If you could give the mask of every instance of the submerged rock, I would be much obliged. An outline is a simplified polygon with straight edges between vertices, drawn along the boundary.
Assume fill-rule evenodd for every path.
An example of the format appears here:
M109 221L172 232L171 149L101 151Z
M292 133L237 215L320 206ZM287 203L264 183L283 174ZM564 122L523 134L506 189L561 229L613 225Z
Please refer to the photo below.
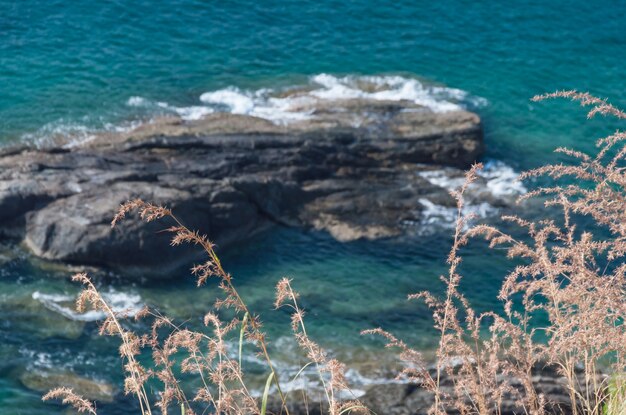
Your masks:
M322 103L308 110L313 117L285 125L276 125L266 120L244 115L212 114L201 120L186 122L179 119L165 118L121 134L104 134L85 144L41 149L27 147L0 151L0 230L6 238L20 239L38 257L70 263L130 268L173 266L193 253L185 248L169 248L162 224L144 224L133 217L117 229L111 229L110 221L119 203L135 198L170 206L188 226L207 234L220 246L242 240L272 224L311 227L328 232L340 241L386 238L407 233L407 223L420 224L423 199L449 200L446 189L433 184L416 174L424 169L416 163L464 168L481 156L483 146L481 125L478 115L465 111L435 112L407 101L342 100Z
M116 391L114 387L108 383L87 378L81 376L69 371L49 371L29 370L22 372L19 376L20 382L27 388L42 393L47 393L49 390L60 387L65 387L70 388L79 395L89 400L96 401L102 403L109 403L113 402Z
M83 333L85 322L73 320L57 312L50 309L42 302L37 299L39 293L35 292L33 295L14 297L0 297L0 317L5 319L4 325L7 329L24 334L26 333L42 340L55 337L69 339L73 340L79 338ZM73 307L73 298L68 298L68 307Z

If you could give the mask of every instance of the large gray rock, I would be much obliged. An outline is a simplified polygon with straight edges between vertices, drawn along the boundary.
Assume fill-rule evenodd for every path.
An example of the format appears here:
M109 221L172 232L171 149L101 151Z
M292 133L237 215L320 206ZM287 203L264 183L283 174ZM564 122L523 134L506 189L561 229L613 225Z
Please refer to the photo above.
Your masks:
M407 231L406 223L419 223L422 198L450 200L445 190L426 181L417 174L427 164L466 167L480 156L483 148L481 125L477 115L464 111L436 113L409 102L348 100L331 103L312 109L313 118L284 126L249 116L215 113L199 121L185 122L179 119L164 118L123 134L104 134L87 143L39 149L25 147L0 150L0 231L7 237L21 239L36 256L70 263L125 267L163 267L194 253L183 248L171 249L167 243L167 235L158 232L170 224L144 224L132 217L117 229L110 229L110 221L120 203L138 197L150 202L169 205L189 227L197 229L222 246L244 239L272 224L313 227L328 232L342 242L362 238L374 239L400 235Z
M404 383L390 383L372 386L360 399L363 404L375 413L382 415L419 415L428 413L434 402L434 395L420 385ZM533 369L531 381L537 394L543 397L545 404L544 409L546 414L568 415L573 413L566 378L557 372L555 367L539 365ZM509 386L510 392L504 393L497 412L493 411L502 415L513 415L527 413L522 401L525 392L520 380L510 375L499 375L499 382ZM455 396L453 382L449 375L444 372L440 381L441 391L450 396ZM585 373L579 369L576 374L578 385L585 385ZM448 414L459 414L455 408L446 408ZM598 372L598 385L602 385L604 376ZM465 403L470 404L469 400Z

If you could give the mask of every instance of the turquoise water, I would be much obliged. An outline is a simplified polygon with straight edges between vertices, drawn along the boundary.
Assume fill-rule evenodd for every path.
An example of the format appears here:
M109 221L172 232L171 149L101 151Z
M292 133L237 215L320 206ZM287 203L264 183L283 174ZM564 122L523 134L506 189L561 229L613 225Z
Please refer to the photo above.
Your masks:
M242 93L310 84L314 76L325 73L336 76L391 75L464 90L479 104L469 106L484 118L488 160L499 160L519 171L558 158L549 152L559 144L590 150L595 139L619 127L611 120L584 121L584 111L566 103L531 103L528 98L545 91L574 88L591 92L625 108L626 3L619 1L529 1L513 6L498 2L445 1L435 2L302 2L298 1L210 2L179 0L169 2L137 1L0 1L0 143L34 140L41 143L57 134L79 135L101 130L125 128L176 108L204 108L202 93L236 89ZM377 355L381 344L360 338L359 330L382 325L424 349L431 348L434 340L426 308L405 301L406 293L438 288L438 275L444 271L450 230L442 229L409 241L338 243L323 234L279 228L225 253L224 262L253 309L262 315L287 372L298 364L287 339L288 315L272 310L272 286L281 276L292 276L308 314L310 333L325 346L357 367ZM61 407L38 402L40 394L23 386L23 373L69 370L93 379L117 383L122 375L114 342L96 338L97 323L70 320L50 307L66 307L77 290L67 279L68 272L35 261L18 249L4 247L0 253L0 405L2 414L37 414L62 413ZM136 282L123 275L99 275L103 291L132 305L149 304L180 320L197 324L217 293L214 285L198 290L184 269L167 282ZM479 244L468 249L465 269L468 296L481 311L498 306L494 300L503 274L512 265L495 253L486 254ZM100 406L103 414L133 414L132 401Z
M442 294L442 287L436 283L440 274L445 272L445 255L440 233L422 237L419 243L367 242L340 244L323 234L281 229L259 236L226 253L223 258L224 265L234 276L242 296L254 312L260 313L272 345L271 350L284 379L292 378L306 361L298 352L289 331L290 320L286 311L273 309L274 285L282 276L294 277L293 286L301 294L300 305L307 309L308 334L358 372L350 377L360 388L363 376L371 382L383 382L390 356L382 354L382 343L373 338L360 336L360 330L383 326L422 350L431 350L436 343L430 315L426 307L418 303L406 301L406 294L427 290ZM120 385L122 380L121 366L117 358L117 340L97 337L97 322L71 320L45 306L56 303L70 312L77 287L67 280L68 271L42 266L13 251L4 255L9 260L1 267L0 292L0 402L3 407L25 406L29 409L5 413L48 414L61 408L38 402L40 393L25 388L22 383L27 374L71 371L85 377ZM209 310L218 292L214 280L199 290L187 269L180 269L170 281L140 284L119 276L97 274L102 292L111 299L118 293L131 300L126 306L146 304L195 328L200 328L202 316ZM478 310L501 309L494 301L498 291L498 273L507 268L507 261L502 257L477 255L484 247L477 245L467 250L468 261L464 268L467 273L466 286L471 288L469 296ZM251 384L259 389L267 372L252 355L254 348L246 344L247 357L243 366L249 371ZM101 414L127 414L137 410L132 399L123 399L120 394L115 404L99 403ZM56 296L66 297L53 303L45 300ZM236 333L230 345L236 350ZM147 328L130 322L138 330Z
M577 87L625 105L624 78L626 3L619 1L527 1L517 5L453 0L436 2L402 1L385 4L369 1L339 2L263 1L208 2L185 0L170 2L136 1L131 4L119 1L40 1L0 2L0 140L15 140L27 134L45 135L56 128L105 128L145 116L126 104L130 97L138 96L179 106L199 104L198 97L204 92L231 86L252 89L298 84L318 73L347 74L399 73L417 76L465 90L490 102L484 110L490 155L522 165L535 164L554 144L587 142L595 124L580 129L580 114L559 105L541 106L527 102L535 93Z

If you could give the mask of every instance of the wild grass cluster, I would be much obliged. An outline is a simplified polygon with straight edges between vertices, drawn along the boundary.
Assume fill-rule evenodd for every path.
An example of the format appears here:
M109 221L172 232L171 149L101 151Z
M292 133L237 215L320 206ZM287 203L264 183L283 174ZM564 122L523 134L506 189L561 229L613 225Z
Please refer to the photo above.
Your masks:
M448 274L441 277L446 293L440 298L428 292L409 294L409 300L423 301L431 310L439 338L435 362L428 362L421 353L382 328L364 330L363 334L382 336L405 364L398 378L426 389L433 395L429 414L526 414L569 413L577 415L626 415L626 261L626 133L619 131L597 141L597 152L593 155L565 148L556 150L571 159L572 163L548 165L523 173L522 179L541 178L552 185L540 187L520 198L540 200L552 214L536 221L507 215L501 219L517 229L514 235L491 225L472 225L474 218L463 213L464 198L482 165L476 164L467 172L465 184L451 194L457 201L458 212L453 242L447 258ZM213 282L220 287L222 295L204 317L205 330L193 331L159 314L157 310L145 309L134 318L150 319L152 328L148 333L134 333L125 322L127 315L111 309L88 276L80 273L73 278L84 287L76 302L79 311L92 308L105 313L99 334L118 337L125 376L125 392L138 398L141 415L164 414L267 414L270 394L277 398L279 413L290 414L290 395L281 389L282 375L276 372L260 317L246 305L229 272L225 271L208 237L186 227L171 210L135 199L121 206L111 225L116 227L130 212L137 212L144 221L170 221L171 245L192 244L203 248L208 260L191 268L199 286ZM275 307L290 309L292 334L312 367L316 367L327 413L331 415L371 411L356 399L342 399L349 394L344 365L321 348L307 333L304 316L291 280L284 278L277 283ZM462 249L477 237L486 240L490 248L503 250L513 263L511 272L504 276L498 298L500 306L493 311L477 313L463 294ZM243 339L253 343L268 369L264 393L259 397L250 391L241 361ZM590 108L589 117L600 115L626 119L625 112L590 94L567 91L534 97L535 102L551 98L568 98ZM560 386L569 398L567 402L551 402L549 394L538 386L536 375L547 368L557 371L563 381ZM50 391L43 399L60 399L80 412L96 414L96 406L65 387ZM239 337L239 354L234 356L227 351L226 340ZM183 382L190 374L196 379L197 389L190 395ZM148 366L138 357L149 350L153 362ZM503 408L504 402L516 402L513 408ZM151 392L155 382L160 386L158 393ZM234 316L222 321L224 315Z

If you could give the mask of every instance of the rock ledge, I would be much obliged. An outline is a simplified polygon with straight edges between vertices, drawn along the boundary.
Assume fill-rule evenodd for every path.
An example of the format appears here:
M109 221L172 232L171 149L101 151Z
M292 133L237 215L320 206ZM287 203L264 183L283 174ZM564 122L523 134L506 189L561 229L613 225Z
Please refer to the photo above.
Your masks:
M340 241L394 237L407 232L407 223L420 223L421 198L451 203L445 191L415 174L432 166L466 167L481 155L483 148L481 123L478 116L465 110L437 113L409 102L348 100L329 103L315 109L311 119L282 126L255 117L227 114L212 114L199 121L187 122L171 118L160 119L129 132L115 135L104 134L87 143L38 149L27 147L0 149L0 229L4 237L21 240L36 256L68 263L118 267L161 267L181 257L182 251L169 248L164 236L154 236L163 224L143 224L136 220L127 221L121 228L111 230L109 223L119 204L133 198L169 205L188 226L207 234L221 246L248 238L252 234L273 224L309 227L327 231Z

